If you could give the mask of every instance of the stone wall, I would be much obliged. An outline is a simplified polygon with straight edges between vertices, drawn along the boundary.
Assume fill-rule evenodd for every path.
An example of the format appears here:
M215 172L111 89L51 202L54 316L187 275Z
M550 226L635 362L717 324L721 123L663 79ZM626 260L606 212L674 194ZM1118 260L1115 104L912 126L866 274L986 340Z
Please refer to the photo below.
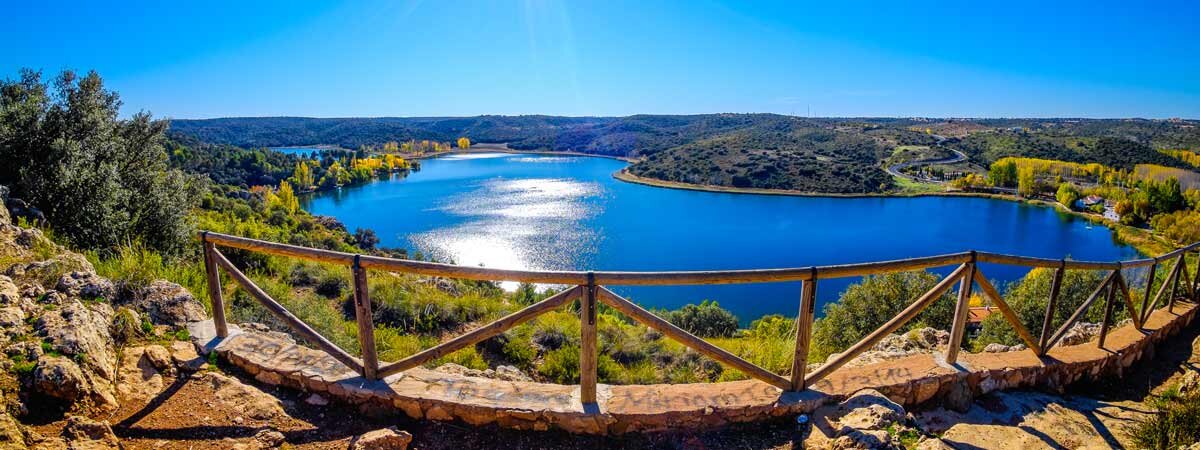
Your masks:
M940 403L952 407L967 405L977 396L996 390L1032 387L1057 390L1083 380L1119 375L1140 359L1152 357L1155 345L1190 324L1196 312L1196 304L1177 303L1173 313L1164 309L1153 312L1143 331L1127 324L1110 332L1104 349L1094 343L1054 348L1041 359L1028 350L997 353L962 354L958 364L950 367L936 354L919 354L873 364L840 369L803 392L786 392L754 380L705 384L598 386L598 404L585 406L579 402L579 386L573 386L480 378L419 368L370 383L324 353L295 343L283 334L232 328L230 338L214 339L211 322L197 322L190 327L196 344L206 351L215 350L222 358L265 383L318 393L340 401L358 404L366 413L383 414L399 411L413 418L444 421L459 420L472 425L497 424L507 428L542 430L556 427L574 433L605 434L685 428L706 428L810 412L827 403L839 401L864 388L874 388L905 407Z

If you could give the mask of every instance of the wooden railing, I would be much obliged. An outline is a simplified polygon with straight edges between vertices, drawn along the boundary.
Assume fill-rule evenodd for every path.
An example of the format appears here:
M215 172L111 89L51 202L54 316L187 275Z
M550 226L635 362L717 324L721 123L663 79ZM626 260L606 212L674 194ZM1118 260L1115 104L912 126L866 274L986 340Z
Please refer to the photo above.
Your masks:
M1032 351L1041 356L1057 344L1099 298L1105 298L1105 312L1097 345L1103 346L1113 321L1116 300L1123 302L1135 326L1140 330L1152 311L1166 298L1167 308L1173 308L1181 284L1188 298L1196 302L1200 269L1189 279L1185 255L1200 248L1200 242L1154 258L1114 262L1043 259L975 251L891 261L784 269L673 272L551 271L502 270L387 258L301 247L210 232L201 233L216 333L221 338L228 336L219 272L222 268L238 285L296 333L370 381L408 370L495 336L515 326L576 300L580 301L581 341L580 371L581 401L592 404L596 398L596 303L602 303L704 355L783 390L801 390L822 379L896 331L958 284L957 300L945 362L955 365L966 331L971 293L976 285ZM367 282L367 269L484 281L512 281L573 286L554 295L459 336L394 362L382 364L376 354L371 302ZM797 281L802 283L791 373L787 378L754 364L676 326L609 290L605 285L678 285L780 282ZM243 250L348 266L353 274L353 296L361 355L358 359L320 335L264 292L217 249L218 245ZM816 289L819 280L945 267L956 266L951 272L894 317L837 356L808 374L807 361L815 312ZM979 262L1055 269L1041 334L1037 338L1025 328L1014 311L978 268ZM1050 332L1065 270L1107 270L1107 276L1061 326ZM1140 310L1136 307L1121 269L1150 267ZM1166 280L1151 297L1157 265L1171 263Z

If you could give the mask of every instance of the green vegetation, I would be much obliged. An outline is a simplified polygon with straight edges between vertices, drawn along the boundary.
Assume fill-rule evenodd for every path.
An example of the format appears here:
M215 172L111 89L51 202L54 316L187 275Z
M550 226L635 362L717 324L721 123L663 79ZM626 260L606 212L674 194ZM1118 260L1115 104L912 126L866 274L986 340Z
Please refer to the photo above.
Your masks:
M1158 450L1165 450L1182 448L1200 441L1200 391L1191 392L1185 395L1180 395L1177 389L1171 389L1149 402L1159 411L1140 421L1130 429L1129 436L1138 448Z
M822 362L828 355L842 351L858 341L893 317L937 283L939 278L931 273L921 272L904 272L864 277L861 283L850 286L841 296L838 302L826 304L823 317L815 321L809 360ZM947 330L952 322L955 300L949 294L945 294L907 325L903 330L927 326Z

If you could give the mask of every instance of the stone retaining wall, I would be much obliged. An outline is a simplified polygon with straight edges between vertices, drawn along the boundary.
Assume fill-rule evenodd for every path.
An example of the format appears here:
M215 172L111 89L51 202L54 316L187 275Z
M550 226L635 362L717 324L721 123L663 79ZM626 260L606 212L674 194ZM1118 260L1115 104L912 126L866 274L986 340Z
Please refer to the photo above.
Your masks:
M961 405L989 391L1018 388L1040 388L1058 390L1081 380L1121 375L1123 370L1143 358L1152 357L1155 345L1191 323L1196 313L1196 304L1176 303L1175 312L1154 311L1142 332L1129 324L1112 331L1103 350L1092 343L1053 349L1042 359L1029 350L1003 353L962 354L956 367L947 366L939 355L921 354L865 366L840 369L805 392L786 392L754 380L703 384L598 386L597 404L585 408L579 401L579 387L462 376L418 368L374 382L368 382L323 352L298 345L280 334L231 329L231 336L221 340L215 339L211 322L197 322L190 327L193 339L204 351L217 351L221 357L264 383L308 391L359 405L367 413L386 413L398 410L416 419L459 420L474 425L495 424L509 428L543 430L553 427L576 433L604 434L684 428L704 428L809 412L829 402L838 401L863 388L874 388L906 407L936 402Z

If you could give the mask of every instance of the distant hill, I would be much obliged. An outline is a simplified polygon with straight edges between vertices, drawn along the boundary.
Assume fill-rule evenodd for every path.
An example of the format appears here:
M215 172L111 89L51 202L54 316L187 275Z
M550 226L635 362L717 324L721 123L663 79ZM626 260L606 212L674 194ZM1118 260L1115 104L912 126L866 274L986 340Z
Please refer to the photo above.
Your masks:
M475 142L504 143L517 150L569 151L641 159L628 170L638 176L685 183L837 193L870 193L893 189L893 180L881 167L898 145L941 145L962 151L973 163L984 166L1004 156L1024 156L1078 162L1096 162L1131 170L1137 163L1189 168L1184 163L1156 151L1163 148L1200 150L1200 122L1182 120L1104 119L986 119L804 118L771 114L704 114L700 115L638 115L622 117L500 116L408 118L318 118L282 117L175 120L171 124L170 136L180 141L246 147L268 147L326 144L349 148L378 145L390 141L424 140L453 141L465 135Z

